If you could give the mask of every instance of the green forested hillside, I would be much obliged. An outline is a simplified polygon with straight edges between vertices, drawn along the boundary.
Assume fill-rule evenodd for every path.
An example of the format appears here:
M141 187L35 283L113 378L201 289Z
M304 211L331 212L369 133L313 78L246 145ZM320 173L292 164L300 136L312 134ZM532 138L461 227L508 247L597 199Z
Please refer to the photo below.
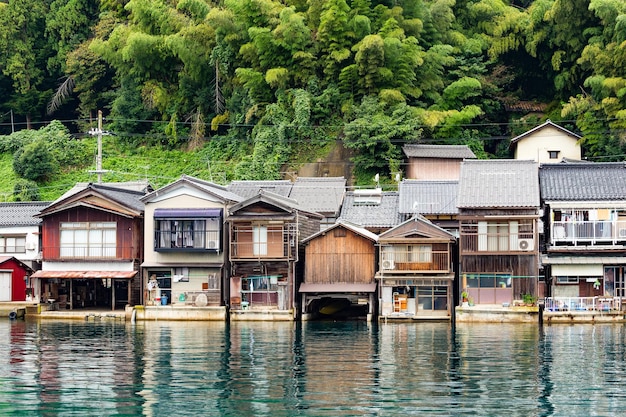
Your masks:
M401 147L405 143L467 143L480 158L508 157L508 140L548 118L582 135L584 155L591 160L623 160L626 119L626 2L620 0L172 0L13 0L0 4L0 124L3 178L0 187L7 199L55 197L53 190L93 177L94 139L85 133L96 124L97 110L105 112L104 128L115 135L106 137L104 168L128 178L172 179L183 173L223 182L235 179L276 179L324 156L337 140L353 154L355 181L365 183L377 172L384 179L403 169ZM55 119L56 141L49 141L43 128ZM38 133L23 134L27 128Z

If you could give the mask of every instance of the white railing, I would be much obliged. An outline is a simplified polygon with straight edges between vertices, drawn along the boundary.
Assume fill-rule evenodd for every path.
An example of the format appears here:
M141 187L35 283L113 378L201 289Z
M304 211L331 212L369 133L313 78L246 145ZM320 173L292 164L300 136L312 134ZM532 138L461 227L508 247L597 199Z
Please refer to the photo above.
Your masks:
M545 298L545 311L561 312L586 311L597 311L602 312L621 311L621 298L603 297L595 296L597 297L549 297Z
M592 244L597 242L606 243L613 243L626 240L626 222L622 221L614 221L605 220L601 221L553 221L551 233L551 240L553 244L557 242L568 242L575 243L579 241L591 242Z

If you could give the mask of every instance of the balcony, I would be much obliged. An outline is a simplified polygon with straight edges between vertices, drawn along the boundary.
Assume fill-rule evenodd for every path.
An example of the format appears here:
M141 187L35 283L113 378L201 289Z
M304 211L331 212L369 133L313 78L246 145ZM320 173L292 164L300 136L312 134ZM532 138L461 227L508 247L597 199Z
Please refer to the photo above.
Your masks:
M617 221L603 220L601 221L555 221L551 226L550 242L552 246L601 245L611 245L624 244L626 241L626 221Z
M545 300L545 310L552 312L583 312L587 311L602 312L617 312L621 311L621 298L603 297L599 297L547 297Z
M415 252L407 251L399 251L383 251L381 255L380 269L384 274L428 273L436 272L441 273L446 273L450 272L450 253L446 251Z

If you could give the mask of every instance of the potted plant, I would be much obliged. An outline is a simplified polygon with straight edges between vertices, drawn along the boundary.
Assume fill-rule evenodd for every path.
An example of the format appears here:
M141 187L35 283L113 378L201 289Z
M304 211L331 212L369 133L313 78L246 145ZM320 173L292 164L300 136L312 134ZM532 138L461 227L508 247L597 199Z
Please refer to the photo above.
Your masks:
M464 290L461 294L462 302L462 306L464 306L465 307L470 305L468 303L470 299L469 294L468 292Z

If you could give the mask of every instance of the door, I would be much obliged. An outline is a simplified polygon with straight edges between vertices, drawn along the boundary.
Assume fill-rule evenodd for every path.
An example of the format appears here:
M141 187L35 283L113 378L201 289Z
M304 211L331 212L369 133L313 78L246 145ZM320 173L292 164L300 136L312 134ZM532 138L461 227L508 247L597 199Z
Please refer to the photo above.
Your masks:
M9 271L0 271L0 301L12 301L11 288L12 290L12 273Z

